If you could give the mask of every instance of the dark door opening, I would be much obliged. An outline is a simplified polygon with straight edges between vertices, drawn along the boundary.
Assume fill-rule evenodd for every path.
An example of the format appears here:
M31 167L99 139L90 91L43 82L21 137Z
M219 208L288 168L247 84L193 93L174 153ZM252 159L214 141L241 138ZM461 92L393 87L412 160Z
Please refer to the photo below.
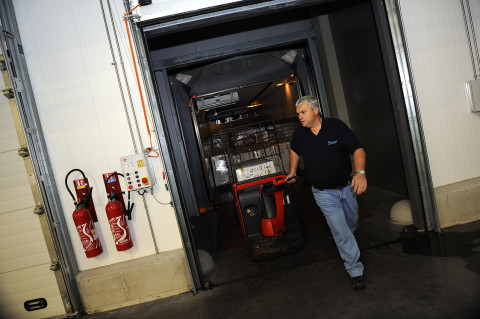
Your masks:
M398 239L400 227L391 223L389 218L390 208L399 201L408 200L408 193L407 186L395 119L384 67L383 60L372 10L370 3L365 2L344 8L328 15L329 23L336 54L335 58L338 64L346 107L345 120L362 142L367 153L367 176L369 187L366 193L358 198L361 209L374 215L360 224L357 233L361 247L368 247L368 241L373 245ZM332 114L342 113L332 108Z
M183 145L185 158L174 158L186 162L189 169L184 172L188 177L180 187L190 196L184 200L196 202L185 212L178 217L185 219L194 249L208 252L216 267L207 267L199 257L199 272L208 270L203 280L219 284L280 269L337 257L338 253L323 215L315 203L305 176L300 173L300 181L294 190L299 220L307 236L307 247L301 251L264 262L253 262L248 258L237 215L231 187L235 161L244 156L255 157L265 156L271 146L257 145L269 137L268 126L262 127L251 135L230 134L225 138L219 133L242 125L253 119L265 118L265 109L269 108L276 131L283 129L283 135L275 134L276 145L271 152L276 155L275 170L288 172L287 157L289 136L297 124L294 102L301 95L323 92L314 70L319 58L305 40L312 33L311 20L295 20L306 15L297 12L293 21L287 18L271 19L306 26L307 32L302 36L304 41L284 37L285 28L278 31L282 39L275 38L273 30L266 36L259 19L253 24L266 39L263 44L255 42L213 50L217 37L228 43L240 37L237 32L224 33L230 28L219 26L213 28L195 30L195 34L202 34L203 38L195 47L204 46L204 52L182 55L182 50L194 44L187 31L175 36L176 41L172 47L158 47L163 41L158 40L151 46L152 65L158 65L157 82L169 80L169 90L158 90L172 96L169 112L177 115L178 123L167 135L170 145ZM372 176L367 194L360 196L359 227L356 234L361 250L398 239L400 228L390 224L389 211L396 202L407 197L402 163L398 156L398 143L388 88L382 84L386 77L379 51L373 17L365 13L370 9L368 2L358 6L336 9L332 12L327 12L332 19L332 33L338 52L338 61L347 104L350 125L360 138L367 150L367 176ZM254 58L264 53L278 59L292 50L297 52L302 64L293 70L297 81L280 72L273 62L270 73L260 74L260 68L255 68ZM353 34L359 39L368 42L368 50L355 50L351 48ZM358 24L348 31L342 31L341 23L353 17ZM396 173L395 181L383 173L386 167ZM202 107L189 105L194 95L197 102L202 99ZM328 103L328 113L335 114L336 103ZM229 75L218 82L213 81L219 73ZM163 116L167 130L173 118ZM208 107L213 98L214 103L225 103L220 106ZM330 82L328 74L323 72L323 82ZM196 92L191 85L194 81L198 84ZM367 77L373 69L377 76ZM213 52L217 56L213 60L208 52ZM357 100L359 96L376 98ZM372 51L378 54L365 59ZM226 152L226 145L234 152ZM322 95L323 100L332 100ZM385 152L385 144L390 151ZM236 158L230 155L238 153Z

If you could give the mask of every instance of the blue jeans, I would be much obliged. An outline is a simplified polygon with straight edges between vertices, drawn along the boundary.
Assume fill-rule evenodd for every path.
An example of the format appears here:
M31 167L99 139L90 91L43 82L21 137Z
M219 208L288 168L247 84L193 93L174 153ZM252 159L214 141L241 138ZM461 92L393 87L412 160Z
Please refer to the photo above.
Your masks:
M348 185L340 190L330 190L332 189L320 190L312 187L312 191L315 199L318 205L322 211L332 232L337 247L341 256L344 261L345 268L351 277L363 275L364 268L363 264L359 261L360 253L359 247L353 234L357 226L358 218L358 204L356 199L356 195L350 185Z

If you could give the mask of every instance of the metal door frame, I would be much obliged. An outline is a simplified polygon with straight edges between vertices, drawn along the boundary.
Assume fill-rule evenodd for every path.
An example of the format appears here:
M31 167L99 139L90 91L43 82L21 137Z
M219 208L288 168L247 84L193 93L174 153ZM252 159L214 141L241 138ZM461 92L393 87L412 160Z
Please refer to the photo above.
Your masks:
M387 78L400 145L407 183L408 193L412 209L414 226L421 231L428 231L433 230L440 233L441 231L427 151L414 83L399 9L398 0L371 0L371 4L377 26L377 31L380 42L384 65L387 74Z
M177 152L186 153L181 145L170 145L166 137L167 132L164 128L163 118L168 115L169 122L176 119L174 100L168 82L168 70L189 64L207 62L212 56L206 58L200 54L188 60L178 64L169 61L165 64L154 66L147 58L148 54L146 48L147 36L145 30L137 28L135 39L139 51L143 74L152 109L152 113L155 124L161 150L164 158L164 162L171 186L171 190L187 257L191 271L194 284L196 288L200 288L204 284L200 264L191 232L185 213L186 209L197 209L196 203L184 195L193 194L191 189L187 163L174 163L171 153L171 147L178 148ZM214 58L224 57L276 47L292 43L298 43L302 42L311 60L313 76L320 94L325 113L330 114L324 88L320 63L311 57L318 56L312 27L311 29L275 38L270 38L269 40L240 45L235 49L217 50ZM157 101L156 96L160 97L160 101ZM144 39L141 43L138 38ZM156 86L153 84L156 77ZM174 175L175 170L178 176ZM159 110L162 105L162 111ZM154 75L159 72L158 76Z

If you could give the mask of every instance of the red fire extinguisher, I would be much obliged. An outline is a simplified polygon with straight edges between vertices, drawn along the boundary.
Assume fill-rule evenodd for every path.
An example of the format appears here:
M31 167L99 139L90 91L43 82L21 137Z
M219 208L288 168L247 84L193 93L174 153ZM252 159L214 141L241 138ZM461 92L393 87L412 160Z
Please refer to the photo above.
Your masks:
M118 196L124 192L120 191L115 193L112 191L109 195L108 185L107 187L108 182L111 177L119 175L123 177L123 174L117 173L113 173L108 176L105 180L105 185L107 192L109 201L107 204L105 209L117 251L122 251L127 250L133 247L133 242L129 231L128 224L126 219L126 215L130 216L131 211L134 205L130 206L130 195L129 198L128 207L126 212L123 206L119 200L118 201Z
M65 182L68 191L72 197L74 201L75 209L72 216L86 255L88 259L89 258L94 257L100 255L103 251L100 241L96 233L93 220L89 211L86 207L88 207L88 200L77 201L68 186L67 179L70 174L75 171L79 171L83 175L83 179L86 180L85 174L81 170L77 169L73 169L66 175ZM89 200L91 200L91 191L93 187L89 189L87 186L87 191Z

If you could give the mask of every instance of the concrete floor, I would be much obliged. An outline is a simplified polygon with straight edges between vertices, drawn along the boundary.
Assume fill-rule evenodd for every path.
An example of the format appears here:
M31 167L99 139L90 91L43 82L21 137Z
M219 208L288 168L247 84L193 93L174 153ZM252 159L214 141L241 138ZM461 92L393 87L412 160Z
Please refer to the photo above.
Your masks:
M389 224L387 213L397 198L389 196L379 198L374 191L367 196L372 196L378 207L364 205L373 215L361 220L356 235L362 251L362 260L365 264L367 289L360 291L352 290L349 279L327 229L318 222L310 234L308 246L302 251L265 262L250 262L245 249L232 250L219 255L213 254L217 266L209 278L214 284L213 289L200 291L196 294L187 293L165 299L82 317L89 319L118 318L293 318L480 318L480 221L454 227L443 231L441 236L428 234L409 238L400 235L401 227ZM444 257L434 257L430 255L432 244Z

